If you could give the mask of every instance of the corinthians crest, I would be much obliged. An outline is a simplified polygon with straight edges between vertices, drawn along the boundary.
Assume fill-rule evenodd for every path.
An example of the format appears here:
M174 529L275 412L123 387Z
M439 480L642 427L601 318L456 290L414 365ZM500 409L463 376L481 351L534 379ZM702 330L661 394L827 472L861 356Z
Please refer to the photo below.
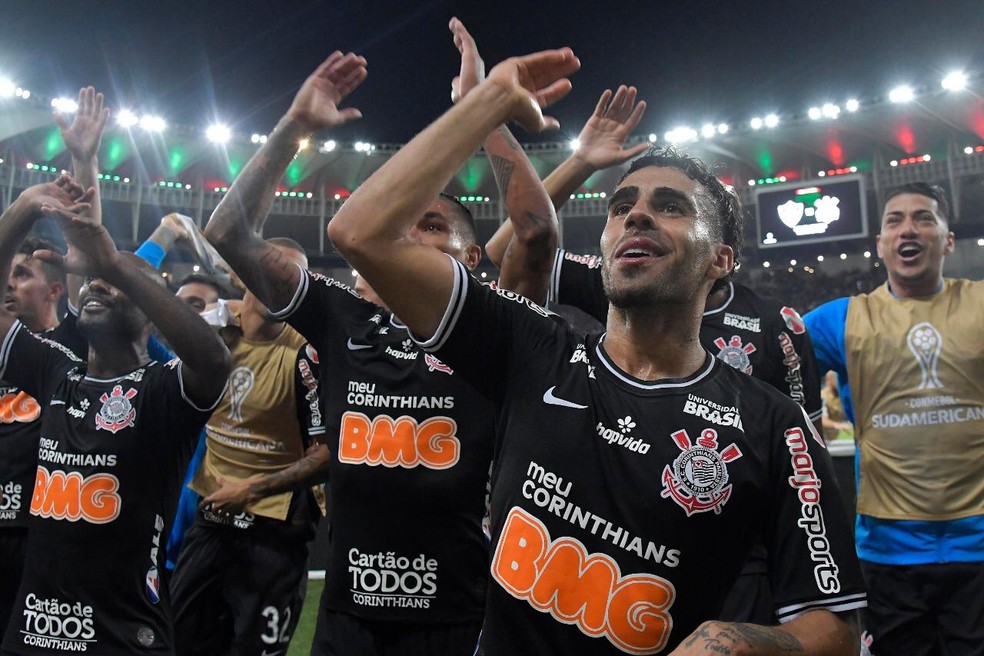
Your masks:
M726 342L723 338L719 337L714 340L714 343L720 350L717 357L732 367L747 374L751 375L753 368L749 356L757 350L753 344L749 343L743 345L740 336L732 336L730 341Z
M103 404L95 418L96 429L110 430L114 434L124 428L133 426L136 416L136 412L129 400L137 395L137 390L130 388L125 394L120 385L116 385L110 394L103 393L100 398Z
M686 511L688 517L698 513L713 510L717 515L730 497L732 489L726 464L743 456L741 450L733 443L718 453L717 431L709 428L702 431L697 443L693 444L686 430L680 430L672 434L672 438L682 452L670 465L665 466L662 476L664 488L661 494L662 498L670 498Z

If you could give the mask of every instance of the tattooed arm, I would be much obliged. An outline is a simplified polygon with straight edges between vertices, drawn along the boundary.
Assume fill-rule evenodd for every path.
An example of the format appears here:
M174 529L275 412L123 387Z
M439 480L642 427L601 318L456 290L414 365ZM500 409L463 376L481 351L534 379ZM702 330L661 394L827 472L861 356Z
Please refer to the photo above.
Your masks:
M339 126L362 115L356 108L339 109L338 104L366 78L366 60L351 53L344 55L336 51L304 82L288 111L241 173L213 213L204 234L244 283L269 309L280 310L289 303L299 283L299 270L277 247L267 243L261 236L262 228L273 202L275 189L299 147L299 142L318 129Z
M236 513L266 497L289 491L303 489L327 480L330 451L325 444L315 443L305 451L304 457L282 470L244 483L235 483L219 478L220 488L200 502L202 507L210 505L217 511Z
M556 214L550 199L529 159L508 128L502 125L484 140L485 151L492 166L498 188L514 227L515 237L503 257L499 282L500 286L520 293L541 304L545 304L552 265L553 254L557 246L558 232ZM457 101L484 79L484 65L474 40L461 21L456 18L449 22L455 44L461 54L461 68L459 76L453 81L453 100Z
M649 144L638 144L628 148L624 147L626 141L643 116L646 106L645 101L636 102L637 88L621 85L613 95L611 90L604 91L593 113L584 126L578 137L579 146L574 153L543 180L543 185L550 197L555 208L558 212L569 199L596 171L622 164L645 151ZM514 232L514 221L506 220L486 244L486 253L492 262L500 266ZM553 252L549 256L552 264Z
M769 627L751 624L710 621L703 624L674 650L670 656L693 656L713 654L736 656L776 656L788 654L797 654L805 656L857 656L859 649L859 632L856 614L852 612L835 614L824 610L815 610L803 614L787 623L779 626Z

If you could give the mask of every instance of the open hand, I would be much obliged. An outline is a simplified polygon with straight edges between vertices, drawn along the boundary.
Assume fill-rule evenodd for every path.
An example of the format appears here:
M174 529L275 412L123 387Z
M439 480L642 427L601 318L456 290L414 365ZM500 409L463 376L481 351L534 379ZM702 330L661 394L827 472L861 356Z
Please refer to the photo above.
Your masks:
M649 143L641 143L627 149L624 148L625 141L639 123L646 109L645 101L636 102L637 91L635 87L620 85L614 94L609 89L603 92L595 109L578 136L579 145L574 155L597 170L619 165L647 150Z
M74 158L82 162L88 162L97 155L104 127L110 113L109 109L104 107L104 97L102 93L96 93L92 86L80 89L77 102L78 106L73 121L70 126L65 116L59 112L54 112L54 117L61 130L62 137L69 151Z
M487 80L501 87L514 98L512 117L531 133L560 128L558 120L542 113L542 109L551 105L570 93L571 84L567 76L580 69L580 62L569 47L556 50L548 50L506 60L498 64L489 72Z
M365 59L350 52L344 55L339 51L335 51L307 78L298 92L287 114L311 131L326 127L334 127L362 117L361 112L354 108L339 109L338 104L366 79L367 72Z
M485 64L478 51L476 43L461 21L453 17L448 25L453 35L454 43L461 55L461 63L459 75L453 78L451 98L453 103L456 103L485 79Z

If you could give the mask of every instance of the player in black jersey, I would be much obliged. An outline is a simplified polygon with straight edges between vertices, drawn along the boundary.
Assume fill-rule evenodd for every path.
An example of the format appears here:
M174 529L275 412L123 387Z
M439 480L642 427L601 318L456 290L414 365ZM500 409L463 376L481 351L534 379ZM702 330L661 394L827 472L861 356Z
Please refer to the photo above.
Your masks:
M367 74L363 58L335 53L304 83L290 109L230 189L207 226L206 235L254 294L313 343L320 356L327 442L331 451L328 482L330 537L326 576L313 649L316 654L474 654L483 614L487 581L488 545L483 526L488 475L492 456L492 417L490 404L439 359L418 349L403 322L386 309L368 301L341 282L300 269L269 248L258 236L277 184L296 151L299 139L320 128L336 126L359 114L354 109L338 110L337 105ZM436 193L403 238L449 254L474 269L481 257L470 212L453 197Z
M357 190L329 223L329 236L345 257L440 358L486 392L497 406L497 451L492 486L493 561L482 641L487 654L542 653L765 653L852 654L858 650L854 610L865 603L860 577L824 444L799 406L768 386L725 365L702 348L697 337L704 304L714 282L729 276L740 240L734 200L699 163L687 159L673 167L647 166L626 179L611 197L609 220L601 244L610 309L606 334L582 337L545 317L545 311L521 296L481 286L455 261L399 237L491 130L511 118L536 131L557 125L539 110L566 94L579 63L568 48L506 60L456 106L399 151ZM781 628L711 621L758 535L767 543Z
M31 333L6 310L0 311L0 376L34 396L42 407L40 447L30 510L33 519L26 547L25 569L2 647L2 654L46 654L84 651L97 654L173 653L169 604L159 585L163 543L185 465L212 404L219 399L228 367L228 351L194 311L170 295L150 266L132 254L118 253L106 229L75 213L87 210L93 194L67 176L25 190L0 218L0 266L4 275L15 248L41 214L55 214L70 246L64 259L51 251L34 254L75 274L90 274L80 293L79 329L89 340L88 364L81 363L67 348ZM148 362L146 346L152 320L185 359L164 365Z
M819 388L820 377L805 324L795 309L762 297L738 282L716 282L705 304L699 338L705 349L736 369L772 385L804 407L818 431L822 410ZM515 285L514 277L532 278L524 288L533 291L533 298L580 309L604 326L610 309L602 283L601 258L547 247L554 235L542 234L557 231L551 223L541 223L539 229L513 235L512 220L505 221L486 247L497 265L507 248L515 251L517 243L526 242L525 255L535 260L552 259L553 265L548 285L539 284L526 268L507 262L501 276ZM644 113L645 101L635 102L635 87L620 86L614 94L606 90L578 137L578 147L543 183L558 210L596 170L621 164L648 147L644 144L624 148L627 138ZM767 576L765 547L759 545L753 551L719 617L742 622L771 623L775 617Z

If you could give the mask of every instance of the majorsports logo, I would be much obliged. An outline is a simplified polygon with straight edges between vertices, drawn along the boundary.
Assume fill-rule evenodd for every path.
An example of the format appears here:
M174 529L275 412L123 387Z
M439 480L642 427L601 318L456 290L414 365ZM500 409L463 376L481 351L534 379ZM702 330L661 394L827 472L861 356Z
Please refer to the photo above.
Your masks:
M797 427L785 431L784 436L790 456L793 473L788 479L788 484L794 489L801 504L801 516L796 525L804 530L811 559L815 562L814 573L815 580L820 591L828 594L839 592L841 588L838 576L839 569L834 560L830 550L830 544L827 538L823 512L820 504L821 492L821 483L816 474L803 430Z

